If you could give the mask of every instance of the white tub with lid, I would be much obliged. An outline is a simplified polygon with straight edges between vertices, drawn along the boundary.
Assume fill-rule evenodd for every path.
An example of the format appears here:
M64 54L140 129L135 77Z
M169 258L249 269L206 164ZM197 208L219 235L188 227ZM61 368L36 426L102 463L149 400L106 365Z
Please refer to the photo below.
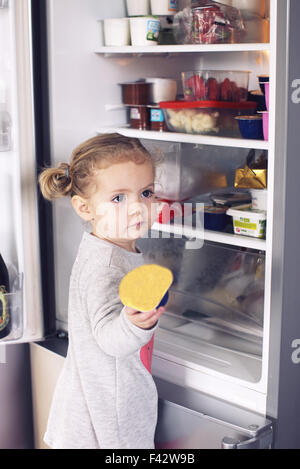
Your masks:
M111 19L104 19L104 30L105 46L125 46L130 45L130 33L129 18L113 18Z
M171 101L176 99L177 91L177 82L175 79L161 78L147 78L145 82L154 84L152 85L151 102L158 103L164 101Z
M178 0L151 0L151 7L152 15L165 16L175 15L178 11Z
M133 46L151 46L158 45L159 36L161 27L160 20L154 17L147 16L145 17L138 17L130 18L130 22L131 40Z
M247 207L235 207L237 208L232 208L227 211L227 215L228 215L233 217L233 225L235 234L239 235L243 235L258 238L265 238L267 216L267 212Z
M150 14L150 0L127 0L127 7L128 15L129 17L136 16L146 16Z

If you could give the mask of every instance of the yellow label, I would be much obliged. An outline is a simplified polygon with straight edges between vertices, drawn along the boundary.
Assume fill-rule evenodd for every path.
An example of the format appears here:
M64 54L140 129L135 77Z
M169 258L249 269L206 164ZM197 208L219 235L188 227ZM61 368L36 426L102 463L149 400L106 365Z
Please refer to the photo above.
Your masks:
M257 230L258 227L257 224L253 223L251 223L235 221L234 224L235 227L248 229L249 230Z
M7 305L4 293L0 291L0 332L4 330L7 325L9 321L9 315L7 309Z

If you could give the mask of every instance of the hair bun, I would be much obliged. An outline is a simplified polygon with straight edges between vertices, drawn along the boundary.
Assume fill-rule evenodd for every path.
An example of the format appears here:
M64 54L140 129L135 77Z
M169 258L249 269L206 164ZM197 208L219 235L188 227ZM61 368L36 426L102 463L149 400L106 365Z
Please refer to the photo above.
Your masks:
M70 175L70 168L69 164L65 163L61 163L57 168L50 168L46 169L40 174L39 179L39 183L41 191L43 195L47 200L51 200L63 197L69 196L72 191L72 183Z

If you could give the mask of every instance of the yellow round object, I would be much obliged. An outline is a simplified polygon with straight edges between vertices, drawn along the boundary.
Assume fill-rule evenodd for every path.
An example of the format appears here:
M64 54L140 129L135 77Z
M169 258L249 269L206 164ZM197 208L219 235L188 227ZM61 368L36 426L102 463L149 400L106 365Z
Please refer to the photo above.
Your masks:
M170 287L173 281L173 274L169 269L155 264L145 264L129 272L122 280L119 287L119 295L121 300L124 305L132 308L138 311L145 312L154 310L159 304Z

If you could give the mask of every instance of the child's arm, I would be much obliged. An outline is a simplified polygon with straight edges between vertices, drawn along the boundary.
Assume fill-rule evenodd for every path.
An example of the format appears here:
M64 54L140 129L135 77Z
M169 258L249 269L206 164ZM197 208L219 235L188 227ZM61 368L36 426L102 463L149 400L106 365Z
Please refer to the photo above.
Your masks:
M147 313L136 313L132 310L122 305L118 292L119 283L123 275L117 268L111 267L97 267L97 271L91 274L82 295L85 301L88 314L88 319L91 325L92 332L99 346L106 354L116 357L123 357L134 353L150 341L154 332L158 325L158 317L153 312Z

